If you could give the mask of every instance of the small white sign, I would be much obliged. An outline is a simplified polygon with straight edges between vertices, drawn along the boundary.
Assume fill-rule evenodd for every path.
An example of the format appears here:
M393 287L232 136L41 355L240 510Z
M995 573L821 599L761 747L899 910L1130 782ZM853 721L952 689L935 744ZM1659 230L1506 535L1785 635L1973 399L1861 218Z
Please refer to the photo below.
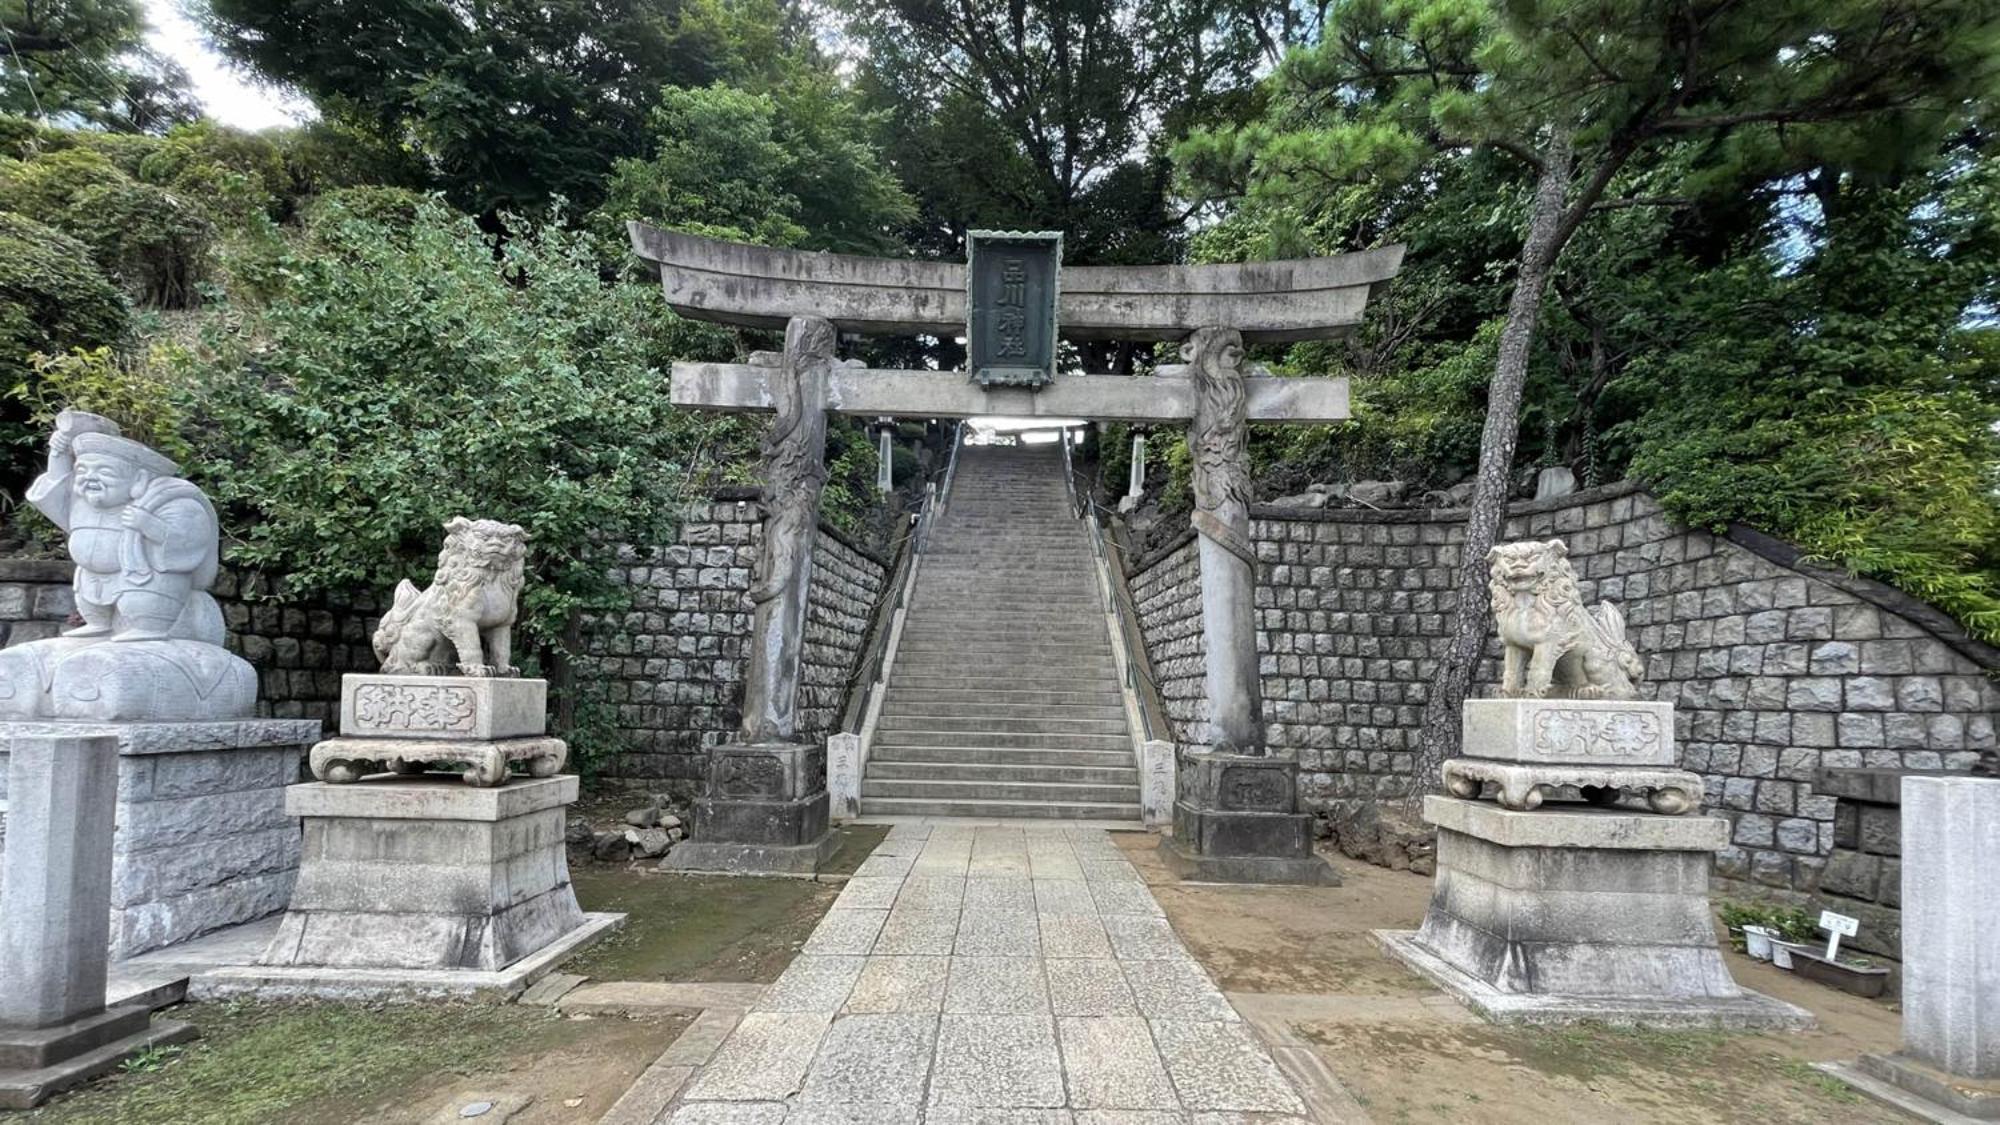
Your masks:
M1819 928L1830 933L1824 958L1828 961L1836 961L1841 938L1854 936L1858 930L1858 922L1856 918L1829 911L1823 911L1819 920Z

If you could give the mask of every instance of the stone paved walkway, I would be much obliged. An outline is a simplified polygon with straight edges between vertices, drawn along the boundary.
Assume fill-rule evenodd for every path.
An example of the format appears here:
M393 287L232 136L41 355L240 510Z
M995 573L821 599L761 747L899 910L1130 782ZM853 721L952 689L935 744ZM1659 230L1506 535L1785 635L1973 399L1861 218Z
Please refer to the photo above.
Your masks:
M1253 1116L1274 1123L1307 1110L1263 1046L1180 942L1134 868L1101 829L897 825L852 878L793 964L734 1029L663 1120L673 1125L720 1125L1065 1122L1087 1125L1220 1124Z

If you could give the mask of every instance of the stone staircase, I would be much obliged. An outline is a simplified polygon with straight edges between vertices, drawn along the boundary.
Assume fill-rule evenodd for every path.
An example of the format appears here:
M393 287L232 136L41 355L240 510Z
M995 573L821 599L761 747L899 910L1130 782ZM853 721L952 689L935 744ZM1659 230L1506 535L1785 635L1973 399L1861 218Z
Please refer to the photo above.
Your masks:
M1137 820L1140 814L1139 778L1086 530L1070 513L1059 446L963 447L950 498L923 557L862 783L859 809L865 815L1000 817Z

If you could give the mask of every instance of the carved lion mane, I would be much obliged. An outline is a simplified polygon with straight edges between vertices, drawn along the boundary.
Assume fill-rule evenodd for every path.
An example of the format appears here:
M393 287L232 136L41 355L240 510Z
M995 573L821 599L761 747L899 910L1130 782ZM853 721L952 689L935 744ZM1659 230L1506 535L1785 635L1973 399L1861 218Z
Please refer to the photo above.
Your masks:
M1566 544L1559 540L1519 542L1497 545L1488 554L1492 608L1504 650L1502 695L1541 698L1560 688L1557 694L1578 698L1626 699L1636 697L1635 681L1643 675L1643 665L1626 636L1625 620L1616 603L1602 602L1593 614L1582 605L1575 575L1568 561Z
M516 618L516 599L522 584L527 535L522 527L497 521L455 517L444 525L446 534L431 587L420 590L408 579L397 585L393 604L374 635L373 646L386 674L449 675L456 653L456 673L471 676L510 676L518 672L511 664L511 628Z

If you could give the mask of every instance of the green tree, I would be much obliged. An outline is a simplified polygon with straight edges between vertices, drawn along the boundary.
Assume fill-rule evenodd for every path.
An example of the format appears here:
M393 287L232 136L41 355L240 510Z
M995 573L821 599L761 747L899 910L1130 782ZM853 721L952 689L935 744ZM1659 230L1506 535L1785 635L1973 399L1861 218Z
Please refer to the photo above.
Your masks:
M187 75L175 64L150 52L143 43L144 25L137 0L0 0L0 113L35 116L52 122L77 122L110 129L155 132L198 117L199 108L189 91Z
M469 6L438 0L275 0L210 0L206 24L224 53L313 96L325 115L419 152L434 179L460 207L488 217L499 210L540 205L556 195L586 207L596 205L613 162L645 151L647 113L662 84L701 85L764 72L786 34L787 16L772 0L500 0Z
M649 124L658 144L651 159L619 161L599 217L622 256L624 249L623 221L633 219L707 235L774 246L796 246L856 253L881 253L895 248L895 231L915 214L909 198L882 166L868 138L868 121L829 77L811 72L765 95L718 84L700 89L666 88Z
M870 105L886 112L884 150L922 210L909 235L912 244L941 257L961 254L965 231L976 227L1062 229L1067 259L1086 264L1169 261L1180 256L1184 216L1171 200L1171 172L1160 143L1195 122L1224 115L1296 26L1298 8L1211 0L980 0L960 5L927 0L845 0L849 34L866 48L858 53L859 81Z
M1915 166L1937 154L1940 139L1991 93L2000 52L2000 10L1986 0L1758 0L1361 0L1341 8L1320 44L1289 56L1271 83L1269 115L1249 126L1205 132L1177 151L1191 178L1216 190L1295 200L1373 176L1409 182L1442 150L1481 148L1511 156L1532 174L1510 297L1494 362L1453 636L1428 694L1419 778L1435 778L1436 764L1456 750L1459 709L1488 627L1484 556L1502 522L1520 428L1520 410L1546 284L1567 245L1592 215L1606 208L1645 205L1650 195L1618 196L1614 188L1645 185L1634 164L1698 140L1707 150L1683 167L1685 185L1707 176L1779 175L1801 168L1853 164L1876 170Z

